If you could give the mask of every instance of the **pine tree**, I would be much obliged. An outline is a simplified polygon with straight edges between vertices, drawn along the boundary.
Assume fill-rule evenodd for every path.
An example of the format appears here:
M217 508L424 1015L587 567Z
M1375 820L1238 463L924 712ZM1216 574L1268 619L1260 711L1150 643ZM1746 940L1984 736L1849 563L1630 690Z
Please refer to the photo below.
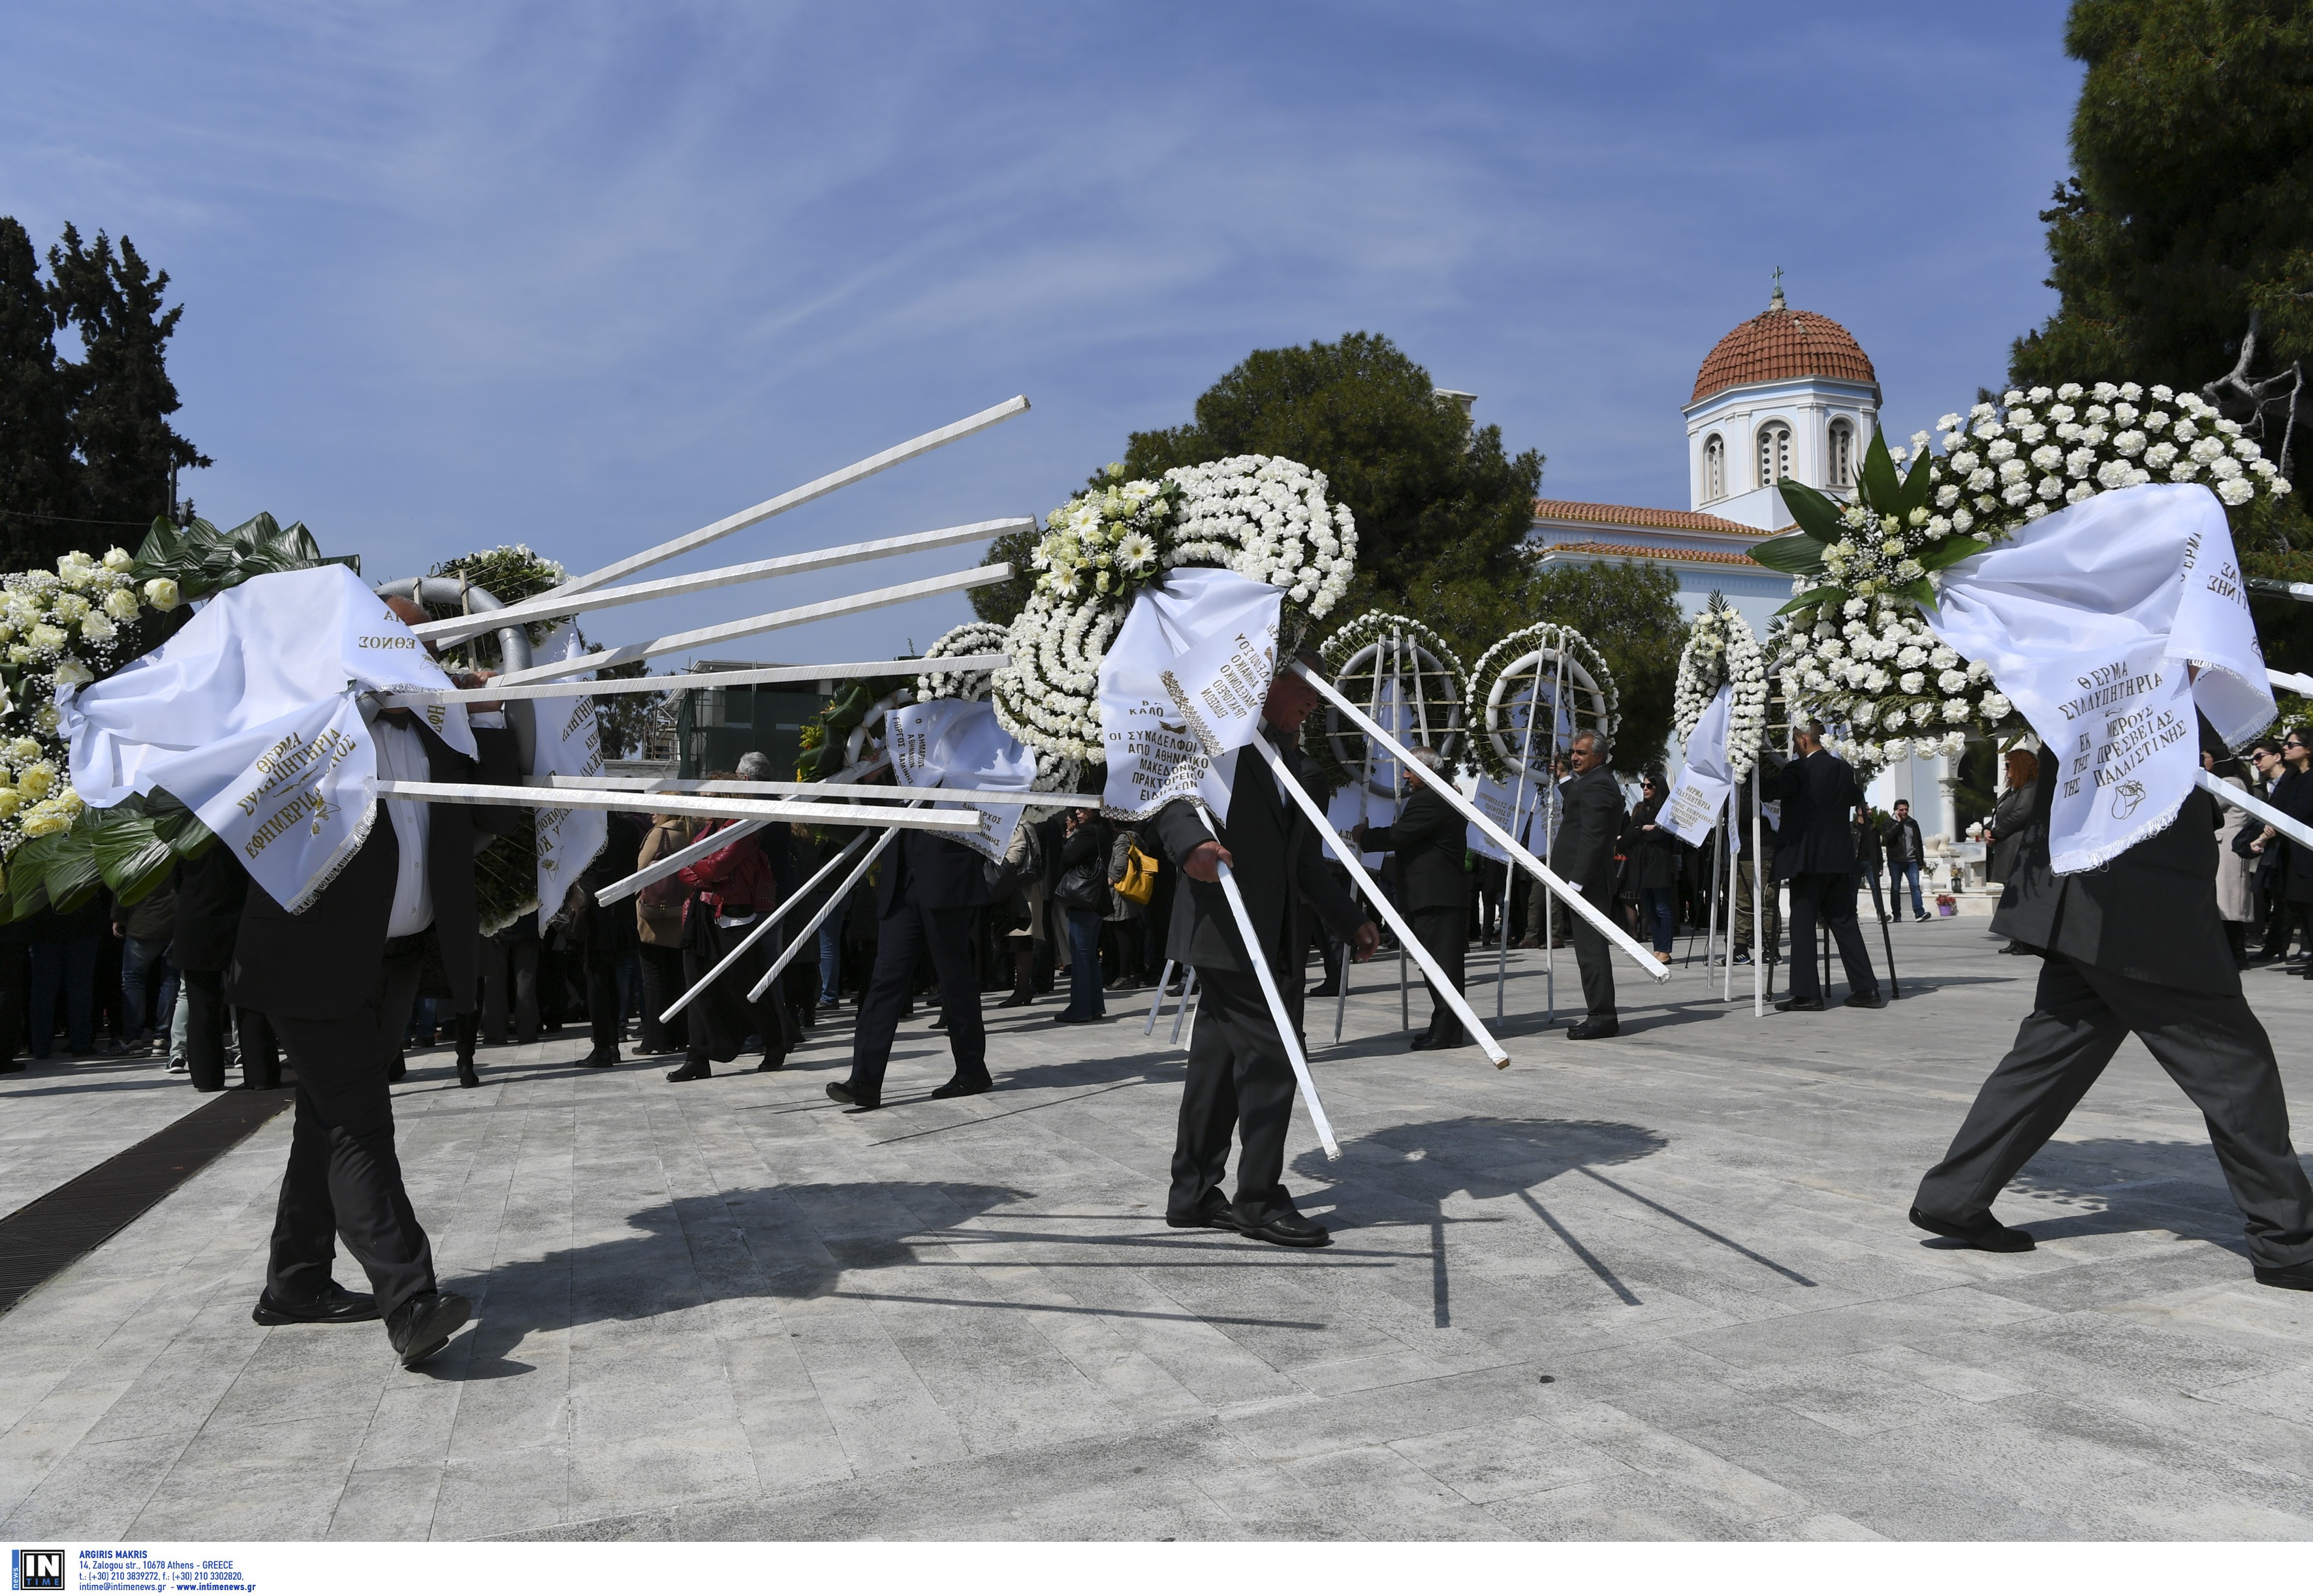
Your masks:
M47 285L40 279L38 258L29 235L14 218L0 216L0 570L49 563L54 552L71 546L72 522L62 518L79 514L78 465L73 457L66 395L57 368L54 336L57 323Z
M165 367L165 347L183 313L183 307L164 308L167 272L154 273L125 234L117 253L105 232L85 245L73 224L66 224L61 244L49 251L51 303L59 326L68 323L80 334L84 357L58 366L71 402L70 436L81 463L79 500L89 521L144 524L176 510L172 491L177 470L213 463L171 427L166 418L181 407Z

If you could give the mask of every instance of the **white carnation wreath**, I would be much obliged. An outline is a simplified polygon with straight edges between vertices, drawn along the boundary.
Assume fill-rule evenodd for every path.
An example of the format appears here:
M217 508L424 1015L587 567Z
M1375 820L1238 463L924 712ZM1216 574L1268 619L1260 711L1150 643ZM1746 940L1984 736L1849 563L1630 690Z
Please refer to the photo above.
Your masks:
M1690 626L1689 639L1679 658L1675 688L1674 727L1682 742L1688 739L1720 687L1732 683L1727 752L1731 773L1737 781L1746 778L1765 739L1770 692L1766 657L1746 620L1716 591Z
M1467 670L1441 636L1420 621L1405 616L1374 609L1350 619L1326 637L1319 648L1338 688L1354 701L1368 699L1381 672L1370 664L1363 672L1344 673L1359 651L1398 638L1405 644L1404 673L1423 710L1435 713L1426 742L1450 762L1461 757L1467 726ZM1304 721L1303 749L1323 774L1336 785L1348 785L1360 779L1357 771L1373 767L1363 734L1345 724L1339 710L1330 705ZM1400 723L1400 740L1411 743L1420 740L1420 732Z
M1121 467L1112 467L1108 482L1077 496L1048 518L1046 535L1035 551L1036 589L1006 635L1013 662L994 671L989 690L999 723L1023 742L1067 760L1093 764L1104 759L1095 697L1100 662L1139 587L1180 566L1219 566L1285 590L1287 644L1332 609L1354 576L1357 538L1351 512L1327 500L1324 474L1284 458L1249 455L1170 469L1160 481L1121 481Z

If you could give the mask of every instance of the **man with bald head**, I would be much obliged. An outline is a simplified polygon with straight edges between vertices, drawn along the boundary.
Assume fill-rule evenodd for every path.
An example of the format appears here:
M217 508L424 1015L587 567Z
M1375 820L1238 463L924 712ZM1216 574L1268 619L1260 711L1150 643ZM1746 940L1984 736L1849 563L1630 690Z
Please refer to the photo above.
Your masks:
M437 958L460 1011L473 1007L479 934L473 858L492 835L512 830L515 811L387 798L361 847L304 912L292 916L255 881L247 892L225 987L230 1002L267 1014L298 1079L292 1144L278 1203L267 1280L252 1316L260 1324L384 1320L392 1350L409 1367L437 1352L471 1312L465 1298L438 1291L427 1238L410 1207L396 1153L389 1083L429 950ZM518 780L513 745L497 705L471 707L479 762L450 748L420 716L364 703L382 780L510 783ZM367 1275L374 1295L348 1292L333 1280L331 1267L339 1237ZM429 618L416 603L386 600L397 618L414 626ZM479 686L486 678L468 675L458 685Z

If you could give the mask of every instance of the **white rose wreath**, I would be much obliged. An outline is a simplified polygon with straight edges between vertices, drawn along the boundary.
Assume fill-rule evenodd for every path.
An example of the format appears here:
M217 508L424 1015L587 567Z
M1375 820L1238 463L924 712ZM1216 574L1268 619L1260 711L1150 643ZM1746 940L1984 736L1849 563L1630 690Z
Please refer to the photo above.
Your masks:
M1507 742L1524 748L1524 725L1513 725L1510 711L1516 691L1503 681L1508 674L1526 675L1521 664L1537 654L1563 657L1569 666L1570 716L1576 730L1596 731L1610 739L1619 723L1619 691L1614 677L1597 649L1578 631L1554 623L1542 623L1517 630L1489 648L1472 673L1471 691L1476 732L1471 743L1478 763L1490 777L1508 782L1517 776ZM1545 743L1539 759L1546 761L1550 749Z
M1682 742L1687 739L1721 686L1732 683L1728 747L1730 771L1737 781L1746 778L1764 741L1770 693L1766 657L1746 620L1715 591L1690 627L1689 640L1679 659L1675 688L1674 727Z

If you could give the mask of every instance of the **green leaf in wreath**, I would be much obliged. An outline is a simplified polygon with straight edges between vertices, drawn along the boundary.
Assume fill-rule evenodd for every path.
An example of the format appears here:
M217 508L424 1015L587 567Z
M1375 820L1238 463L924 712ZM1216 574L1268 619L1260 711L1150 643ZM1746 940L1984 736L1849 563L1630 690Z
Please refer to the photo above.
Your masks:
M1937 601L1937 592L1927 578L1923 576L1894 591L1896 596L1908 600L1923 609L1933 609Z
M1851 596L1846 589L1836 586L1822 586L1800 594L1781 606L1775 613L1781 615L1813 609L1832 601L1843 601Z
M1753 545L1748 551L1752 558L1770 569L1793 575L1809 576L1821 574L1824 569L1823 557L1825 542L1803 531L1788 534Z
M1931 572L1943 570L1965 559L1986 551L1990 546L1987 541L1967 537L1953 537L1922 549L1913 556L1923 570Z
M10 855L7 861L8 899L12 919L23 920L39 912L48 901L46 887L47 867L64 845L66 833L53 833L47 836L24 839Z
M1786 480L1776 485L1783 502L1801 531L1826 544L1849 536L1851 531L1842 520L1844 506L1818 491L1795 481Z
M68 913L84 904L104 884L96 862L94 846L98 811L83 810L66 832L55 834L59 845L48 859L44 869L44 883L49 903L61 913Z
M1875 426L1872 439L1865 452L1860 477L1860 486L1865 501L1876 514L1898 513L1903 494L1903 487L1882 431Z
M99 813L92 839L92 856L101 877L124 907L139 901L164 882L178 860L174 848L161 836L156 820L124 807Z
M1907 518L1913 511L1926 507L1932 487L1930 478L1930 455L1923 451L1913 462L1910 471L1904 480L1899 513Z

